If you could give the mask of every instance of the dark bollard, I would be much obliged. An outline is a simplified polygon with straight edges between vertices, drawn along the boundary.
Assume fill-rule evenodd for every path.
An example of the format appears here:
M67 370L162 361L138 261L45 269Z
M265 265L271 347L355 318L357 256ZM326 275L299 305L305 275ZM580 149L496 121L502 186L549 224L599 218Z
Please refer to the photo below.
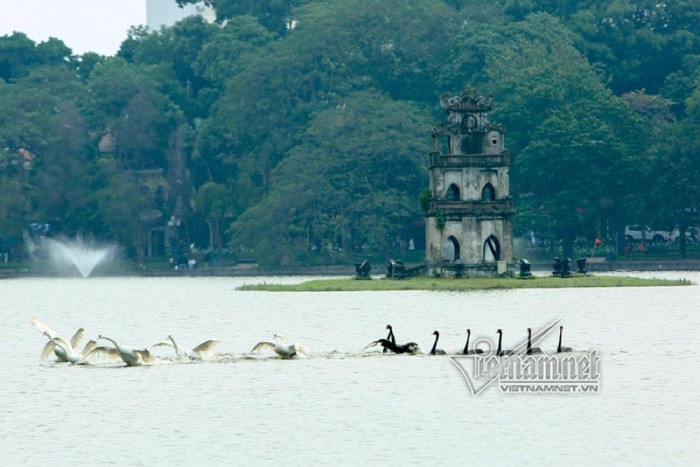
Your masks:
M553 260L553 270L552 275L557 276L561 276L562 270L562 262L560 258L556 256Z
M519 277L522 278L527 278L532 277L531 268L531 263L527 260L522 258L519 262L519 266L520 270Z
M571 276L571 260L570 258L566 258L565 260L561 262L561 277L567 277Z
M406 271L404 263L400 260L396 260L395 262L394 260L393 271L393 278L396 279L405 279L406 277Z
M578 258L576 261L578 270L577 272L582 274L586 274L587 272L587 259L585 258Z
M370 265L368 260L366 260L360 264L355 264L356 272L355 279L371 279L370 273L371 269L371 265Z

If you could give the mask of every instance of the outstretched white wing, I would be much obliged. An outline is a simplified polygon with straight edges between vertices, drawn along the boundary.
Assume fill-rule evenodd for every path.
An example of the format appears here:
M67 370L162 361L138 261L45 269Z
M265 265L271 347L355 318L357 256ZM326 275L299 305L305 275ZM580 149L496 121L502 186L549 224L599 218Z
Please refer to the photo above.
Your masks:
M82 339L85 333L84 328L79 328L76 332L72 337L70 340L71 348L76 349L78 344Z
M48 335L50 339L58 336L58 334L53 330L45 323L37 317L30 318L30 323L38 330L42 333L44 333Z
M112 357L121 358L119 353L117 349L113 347L103 346L94 347L84 355L81 361L85 361L89 358L93 356L105 356Z
M82 355L86 355L94 349L97 345L96 341L94 340L89 340L84 347L82 353Z
M55 341L51 340L47 342L47 343L42 350L40 357L42 361L47 359L50 354L52 353L56 346Z
M251 353L264 349L268 349L274 351L275 349L275 344L270 342L258 342L253 348L250 352Z
M148 349L143 349L141 350L133 350L133 353L139 358L141 362L145 364L148 363L153 363L154 359L152 355Z
M302 343L295 343L294 346L297 353L298 354L300 353L307 357L310 356L310 351L309 347Z
M193 348L192 350L195 354L200 355L207 352L212 350L218 345L220 341L218 340L208 340Z
M160 343L153 344L152 347L160 347L165 346L169 347L174 348L173 344L169 342L158 342Z

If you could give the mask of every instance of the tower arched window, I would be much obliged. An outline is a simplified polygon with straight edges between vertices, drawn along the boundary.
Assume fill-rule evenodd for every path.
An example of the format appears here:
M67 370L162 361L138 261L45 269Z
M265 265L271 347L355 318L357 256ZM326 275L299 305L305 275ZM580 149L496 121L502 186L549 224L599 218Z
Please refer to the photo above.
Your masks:
M449 201L458 201L461 199L460 196L460 191L456 184L451 184L448 188L446 194L446 200Z
M445 241L443 245L443 259L450 261L456 261L460 260L461 254L459 241L453 236L451 234Z
M485 201L492 201L496 199L496 196L494 187L489 183L487 183L484 187L482 191L482 200Z
M483 258L484 262L489 263L495 262L500 260L501 253L500 248L500 243L494 235L490 235L487 239L483 246Z

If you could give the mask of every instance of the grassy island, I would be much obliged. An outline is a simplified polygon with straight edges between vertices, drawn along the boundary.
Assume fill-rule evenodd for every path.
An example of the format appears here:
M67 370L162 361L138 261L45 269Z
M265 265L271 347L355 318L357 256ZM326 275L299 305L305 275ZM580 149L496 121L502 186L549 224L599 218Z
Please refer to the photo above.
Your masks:
M500 278L441 278L419 277L397 280L385 279L357 280L353 278L344 278L313 280L296 284L267 284L244 285L238 290L259 291L301 292L360 291L418 290L454 291L469 290L536 288L622 287L661 286L671 286L692 285L691 281L683 280L648 279L646 278L585 275L566 278L552 277L537 277L526 279L504 277Z

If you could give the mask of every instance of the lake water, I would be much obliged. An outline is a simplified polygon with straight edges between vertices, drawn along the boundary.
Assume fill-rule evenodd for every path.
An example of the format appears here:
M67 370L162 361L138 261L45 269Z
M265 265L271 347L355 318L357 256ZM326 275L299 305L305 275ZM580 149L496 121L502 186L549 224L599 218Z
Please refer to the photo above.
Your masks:
M3 322L0 344L4 358L0 394L0 457L3 465L67 464L72 465L210 465L292 462L298 464L472 464L696 464L700 458L700 348L697 337L700 326L700 286L658 288L526 290L470 292L385 292L289 293L245 292L236 289L244 283L301 281L309 278L123 278L9 279L0 281ZM495 338L496 328L502 328L506 348L521 343L527 327L538 328L558 319L565 328L565 344L577 350L597 350L601 358L601 388L597 394L507 394L494 385L475 397L449 357L382 354L364 345L386 335L385 324L392 323L398 342L415 341L427 352L433 344L432 330L441 331L440 347L455 352L463 348L467 326L475 337ZM171 335L190 348L210 338L221 339L216 358L207 362L179 363L167 359L150 366L128 368L114 363L80 366L38 360L46 339L27 322L36 315L68 339L78 327L86 328L86 339L104 334L133 347L149 346ZM307 345L313 351L309 359L280 360L265 352L253 359L245 356L258 341L271 339L276 332ZM633 273L633 275L688 279L700 284L700 273L692 272ZM556 332L537 345L551 352L557 347Z

